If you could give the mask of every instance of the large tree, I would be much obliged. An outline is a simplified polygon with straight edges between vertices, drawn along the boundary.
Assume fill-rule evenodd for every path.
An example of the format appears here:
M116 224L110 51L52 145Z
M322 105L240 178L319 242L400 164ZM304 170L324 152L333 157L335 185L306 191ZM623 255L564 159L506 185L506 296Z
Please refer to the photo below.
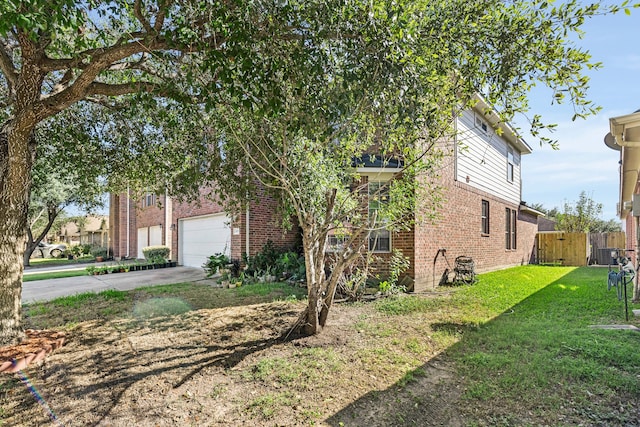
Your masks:
M182 115L172 116L173 106L186 105L187 112L202 113L196 106L205 106L210 113L222 104L257 123L283 117L292 90L314 98L321 83L337 84L331 75L345 83L342 96L333 96L331 122L336 125L358 105L364 105L369 126L375 126L377 107L391 101L391 108L380 119L392 118L390 129L414 126L429 128L423 117L449 118L460 107L452 98L458 96L462 105L468 105L472 93L479 92L508 119L516 112L527 110L526 92L539 81L552 88L556 100L568 99L575 105L578 116L594 112L585 95L588 80L582 73L589 64L589 54L572 45L568 38L589 17L601 12L598 4L583 7L574 1L557 7L544 1L447 0L433 1L310 0L297 2L188 0L11 0L0 3L0 103L6 118L0 126L0 344L20 339L20 299L27 216L33 164L39 142L35 130L54 116L77 104L92 103L115 109L134 102L144 118L147 107L155 109L167 125L161 133L168 137L170 128L191 122ZM115 165L128 161L127 152L140 159L143 167L159 164L161 171L149 177L131 172L128 176L148 183L151 178L181 179L180 184L153 182L177 190L192 189L202 162L223 161L199 158L217 146L215 131L205 144L194 137L192 146L182 145L192 156L192 168L172 170L170 163L178 150L169 137L166 158L163 141L143 144L156 131L150 122L135 131L144 139L112 138ZM543 125L536 115L531 120L535 132ZM371 103L359 101L366 90ZM166 105L170 112L167 116L157 111ZM316 131L301 136L316 139ZM407 96L407 102L394 102ZM362 84L351 86L358 78Z
M280 92L278 105L266 109L260 100L230 97L208 117L221 143L221 167L217 172L226 184L217 190L240 203L256 182L274 192L283 203L283 212L292 214L301 230L307 271L308 306L299 323L305 333L318 333L326 323L338 283L345 272L353 273L353 264L383 230L400 231L419 221L418 212L432 219L440 198L434 183L440 167L438 160L447 153L442 142L455 140L454 117L484 98L506 121L527 110L527 91L538 82L552 88L557 102L566 97L574 103L577 117L597 111L584 97L588 79L580 73L589 66L589 55L570 45L566 31L578 29L584 17L595 13L599 6L579 7L573 2L556 8L541 2L500 2L432 1L399 3L394 6L352 2L345 7L353 17L375 16L375 26L366 19L311 21L308 27L343 36L318 39L279 39L246 47L262 60L251 68L240 68L241 82L261 82L266 75ZM379 173L363 180L357 163L369 158L378 159ZM287 53L274 68L272 50ZM543 125L537 115L531 119L534 133ZM386 169L380 160L392 160ZM287 73L273 73L282 66Z

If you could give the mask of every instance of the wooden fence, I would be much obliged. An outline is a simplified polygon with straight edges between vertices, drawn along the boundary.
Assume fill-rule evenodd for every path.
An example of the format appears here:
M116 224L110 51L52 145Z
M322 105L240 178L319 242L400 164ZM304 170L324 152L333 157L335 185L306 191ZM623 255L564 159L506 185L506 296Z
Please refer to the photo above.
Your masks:
M555 264L567 266L584 266L590 264L606 265L611 261L611 249L625 250L626 242L625 232L605 233L571 233L559 231L553 232L542 232L537 234L537 254L536 259L539 264Z
M590 264L608 265L611 261L611 251L615 249L619 251L621 256L625 254L624 250L626 247L626 236L624 232L613 232L609 233L589 233L589 238L591 249ZM628 252L626 256L630 256Z

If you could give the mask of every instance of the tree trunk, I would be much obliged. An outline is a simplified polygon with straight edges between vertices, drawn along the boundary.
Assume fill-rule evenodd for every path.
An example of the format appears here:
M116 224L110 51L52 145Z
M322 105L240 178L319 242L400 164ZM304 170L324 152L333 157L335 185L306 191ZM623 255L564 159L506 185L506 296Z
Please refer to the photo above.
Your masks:
M303 230L303 244L305 260L307 285L308 289L308 303L304 318L306 323L302 325L302 333L305 335L314 335L319 333L318 314L318 304L319 284L317 283L315 271L316 262L307 234Z
M23 263L24 267L30 266L30 260L31 256L35 250L36 246L35 244L30 244L28 243L28 239L25 239L25 251L23 255Z
M33 136L35 121L15 119L4 124L0 130L0 321L0 345L14 344L25 336L21 327L21 298L24 254L26 243L27 214L31 183L31 171L35 155L35 140Z

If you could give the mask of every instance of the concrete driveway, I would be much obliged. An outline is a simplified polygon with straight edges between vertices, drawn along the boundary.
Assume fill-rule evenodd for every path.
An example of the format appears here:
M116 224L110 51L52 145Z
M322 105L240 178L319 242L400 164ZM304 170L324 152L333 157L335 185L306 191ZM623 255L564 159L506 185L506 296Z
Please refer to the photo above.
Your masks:
M110 289L123 290L131 290L139 287L168 284L191 282L198 282L212 285L214 281L205 277L205 273L202 268L184 267L169 268L123 273L109 274L92 276L86 275L74 277L34 281L23 283L22 296L22 301L26 303L38 301L44 301L66 296L89 292L99 292Z

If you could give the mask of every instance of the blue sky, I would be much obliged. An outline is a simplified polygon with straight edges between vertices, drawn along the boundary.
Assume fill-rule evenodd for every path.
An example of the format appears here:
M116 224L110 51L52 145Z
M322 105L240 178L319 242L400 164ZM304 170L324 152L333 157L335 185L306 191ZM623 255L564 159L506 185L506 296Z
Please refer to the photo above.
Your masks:
M586 33L582 40L577 40L577 44L590 52L594 61L603 62L603 68L589 73L590 79L589 98L602 107L601 112L587 120L578 119L572 123L573 109L569 106L551 105L549 93L532 93L532 112L542 114L546 121L559 124L552 136L559 141L559 151L542 145L523 131L523 136L535 151L522 159L523 198L528 204L541 203L547 208L560 207L566 202L575 202L583 189L594 200L603 204L602 220L617 218L616 211L619 187L618 167L619 153L606 147L602 139L609 130L608 118L632 113L640 108L640 13L640 9L633 9L630 17L622 13L611 16L600 16L587 21L583 28Z

